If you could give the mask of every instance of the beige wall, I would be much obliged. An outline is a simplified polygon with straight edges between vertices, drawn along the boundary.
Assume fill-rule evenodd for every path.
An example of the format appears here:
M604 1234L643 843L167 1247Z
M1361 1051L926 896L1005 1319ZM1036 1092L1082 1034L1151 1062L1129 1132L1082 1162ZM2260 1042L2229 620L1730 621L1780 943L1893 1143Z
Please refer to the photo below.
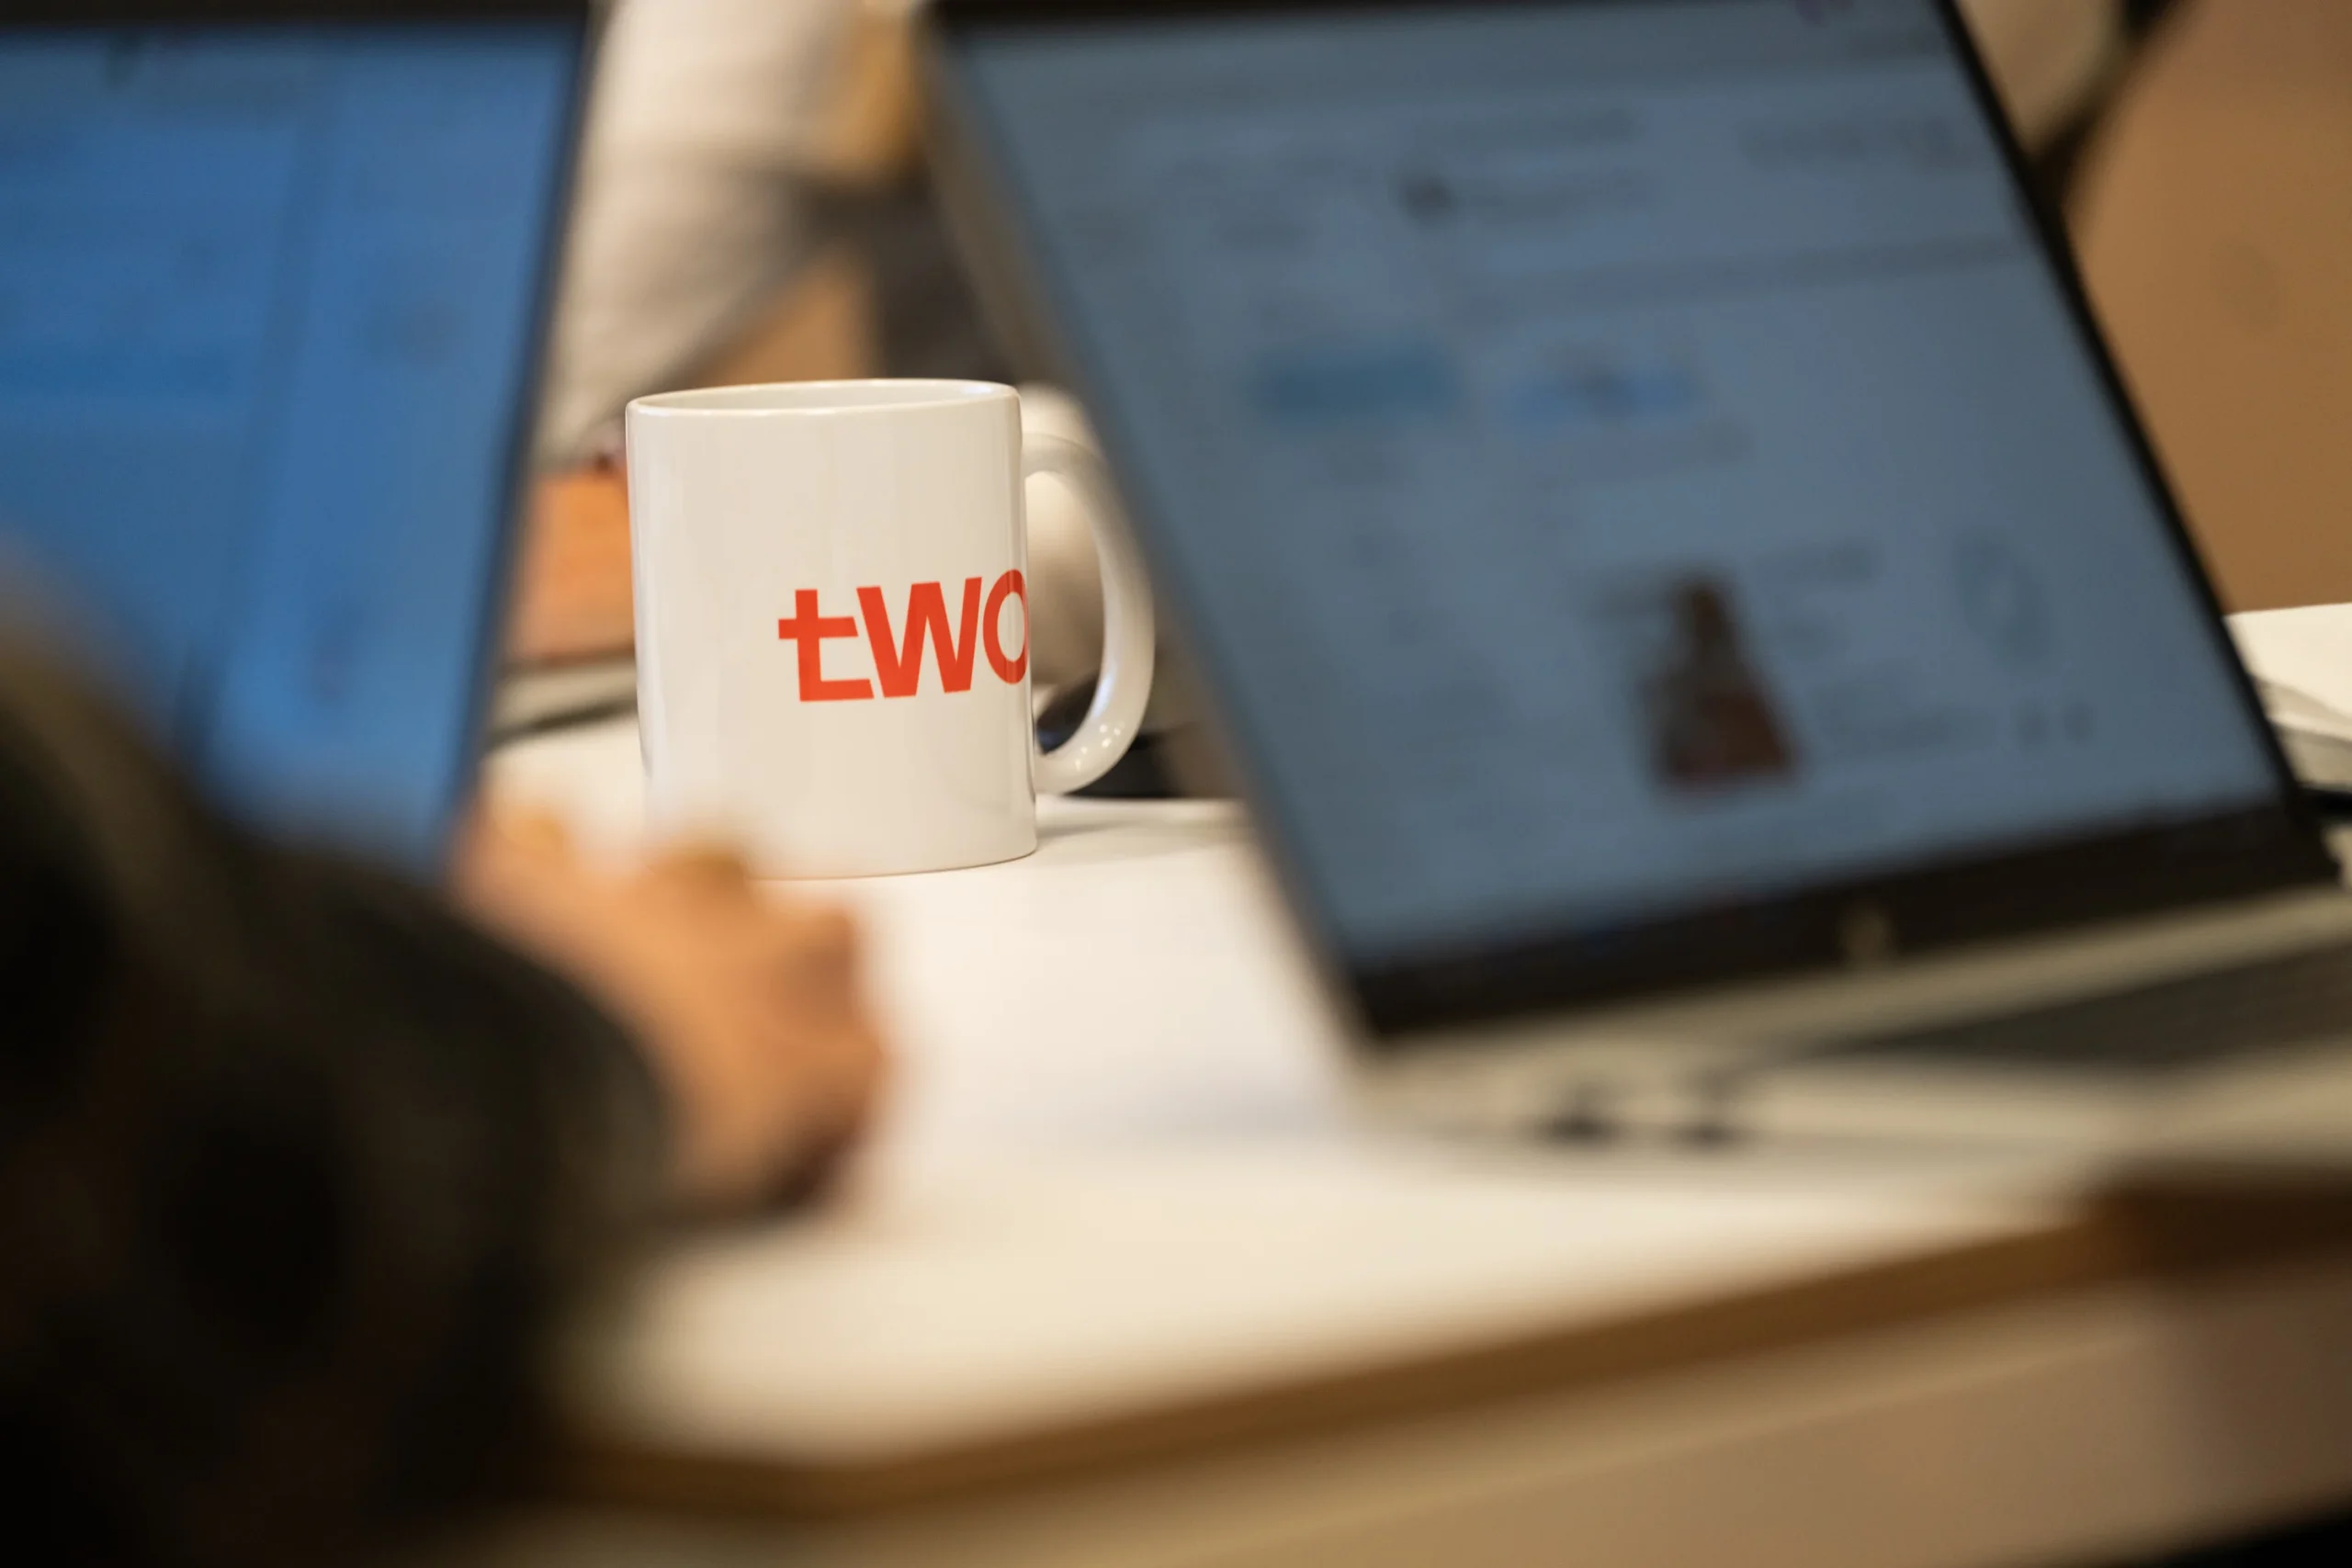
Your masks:
M2094 295L2231 609L2352 601L2352 0L2195 0L2135 76L2089 164L2075 213L2077 237Z

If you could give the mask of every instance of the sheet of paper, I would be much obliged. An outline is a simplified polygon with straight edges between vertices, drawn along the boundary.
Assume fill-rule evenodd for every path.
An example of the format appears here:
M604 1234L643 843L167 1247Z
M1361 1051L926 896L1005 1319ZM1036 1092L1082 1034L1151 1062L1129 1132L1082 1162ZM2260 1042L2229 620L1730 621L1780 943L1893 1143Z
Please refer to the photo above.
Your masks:
M2265 706L2280 733L2296 773L2308 784L2339 789L2352 788L2352 609L2337 605L2245 614L2232 618L2231 630L2244 660L2256 678Z
M1369 1129L1348 1110L1342 1037L1319 998L1238 813L1221 804L1046 802L1038 855L983 871L824 886L863 911L902 1065L891 1116L843 1203L812 1221L682 1243L588 1357L578 1396L593 1422L635 1446L831 1465L899 1458L1496 1341L2044 1225L2052 1212L2032 1199L1956 1195L1952 1170L1918 1164L1719 1162L1447 1148ZM634 730L618 725L512 748L494 769L493 790L554 807L610 853L629 853L639 797Z

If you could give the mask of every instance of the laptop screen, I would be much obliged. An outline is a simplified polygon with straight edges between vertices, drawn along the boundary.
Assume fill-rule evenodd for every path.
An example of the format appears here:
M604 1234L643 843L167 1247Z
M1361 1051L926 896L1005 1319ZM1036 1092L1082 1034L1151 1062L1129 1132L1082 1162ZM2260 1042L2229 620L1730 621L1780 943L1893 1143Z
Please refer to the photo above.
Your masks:
M0 592L64 629L229 802L257 818L430 865L468 783L475 708L488 657L584 43L585 6L508 6L504 20L466 19L443 4L435 19L0 28Z
M1175 602L1295 883L1342 962L1363 974L1438 953L1607 940L1611 933L1902 872L2273 807L2279 775L2199 577L2016 180L1951 17L1928 0L1589 0L1586 3L1397 6L948 6L950 90L993 173L1037 294L1114 451L1164 593Z

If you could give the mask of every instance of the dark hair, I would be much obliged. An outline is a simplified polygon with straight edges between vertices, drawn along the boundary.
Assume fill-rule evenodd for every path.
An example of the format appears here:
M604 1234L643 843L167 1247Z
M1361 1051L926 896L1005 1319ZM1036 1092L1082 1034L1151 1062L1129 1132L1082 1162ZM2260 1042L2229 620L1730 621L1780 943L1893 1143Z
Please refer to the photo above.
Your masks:
M425 894L368 869L266 843L220 820L120 718L38 664L0 657L0 1518L40 1559L146 1564L316 1563L352 1556L446 1516L530 1449L537 1408L535 1349L591 1248L575 1210L613 1190L577 1168L614 1151L576 1079L580 1041L611 1032L568 989L463 928Z

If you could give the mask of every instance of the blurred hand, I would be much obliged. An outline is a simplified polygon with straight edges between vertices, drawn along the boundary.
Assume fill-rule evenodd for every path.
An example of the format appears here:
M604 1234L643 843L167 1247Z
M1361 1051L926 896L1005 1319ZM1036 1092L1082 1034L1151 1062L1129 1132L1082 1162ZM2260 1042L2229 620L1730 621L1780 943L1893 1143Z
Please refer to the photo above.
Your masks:
M868 1120L885 1073L885 1051L861 990L856 929L841 909L762 892L734 856L718 851L675 851L628 874L589 868L550 818L492 818L478 823L459 854L455 886L461 904L486 925L569 977L636 1033L670 1100L675 1140L674 1193L684 1207L701 1210L752 1206L820 1183Z

